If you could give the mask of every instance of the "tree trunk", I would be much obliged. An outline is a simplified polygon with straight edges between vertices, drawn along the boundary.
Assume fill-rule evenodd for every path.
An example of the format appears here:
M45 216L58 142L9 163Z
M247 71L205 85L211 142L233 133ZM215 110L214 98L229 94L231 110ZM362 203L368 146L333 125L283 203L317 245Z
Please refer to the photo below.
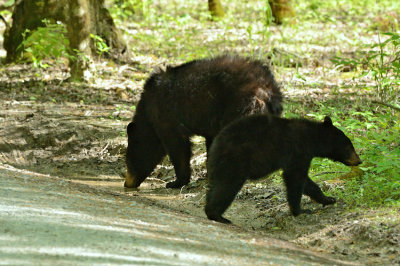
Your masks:
M104 5L104 0L20 0L15 6L12 17L13 21L12 26L8 29L4 35L4 47L7 52L6 62L14 62L25 48L20 46L23 40L22 34L27 29L33 31L38 27L45 26L42 20L47 19L53 22L60 21L67 25L68 33L68 37L70 42L71 54L75 56L76 60L70 60L71 74L73 79L80 78L87 65L75 54L79 53L91 58L91 53L96 53L96 47L94 42L90 37L90 33L100 36L111 49L109 53L116 56L121 55L125 55L127 51L126 45L114 23L110 14Z
M295 16L295 12L291 4L291 0L269 0L269 2L271 9L273 18L274 17L276 25L277 24L282 24L284 18L290 18Z
M224 16L225 14L221 3L220 0L208 0L208 2L209 10L213 18L220 18Z
M90 36L89 25L90 21L88 11L89 9L87 0L69 0L69 7L67 16L68 18L67 22L68 38L70 42L70 46L71 52L75 59L70 59L69 65L70 69L71 79L76 80L82 79L84 70L88 67L88 62L83 60L82 56L79 56L78 52L90 57L91 53L90 44Z

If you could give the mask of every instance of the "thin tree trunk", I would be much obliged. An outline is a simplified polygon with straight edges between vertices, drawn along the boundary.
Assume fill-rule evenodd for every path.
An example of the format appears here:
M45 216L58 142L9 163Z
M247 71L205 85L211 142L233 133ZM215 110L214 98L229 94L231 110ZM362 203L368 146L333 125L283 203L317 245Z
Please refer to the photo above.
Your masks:
M91 59L90 39L89 24L90 22L88 10L89 10L88 3L86 0L69 0L69 9L67 22L68 36L70 42L70 46L72 55L74 55L74 59L71 59L69 64L70 68L71 79L75 80L79 80L83 78L83 74L84 70L88 68L88 62L84 60L78 53L82 53Z
M220 18L224 16L225 14L221 3L220 0L208 0L208 2L209 10L213 18Z
M295 12L291 4L291 0L269 0L270 8L271 6L272 16L274 17L276 25L277 24L282 24L284 18L290 18L295 16Z

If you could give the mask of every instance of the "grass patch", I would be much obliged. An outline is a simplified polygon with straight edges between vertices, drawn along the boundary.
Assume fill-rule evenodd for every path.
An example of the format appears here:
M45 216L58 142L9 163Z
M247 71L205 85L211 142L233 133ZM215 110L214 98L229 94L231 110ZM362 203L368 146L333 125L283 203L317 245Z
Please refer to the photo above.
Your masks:
M338 98L333 101L320 100L310 105L302 105L302 103L291 103L290 111L285 114L286 117L295 117L299 116L308 117L321 121L325 115L331 116L335 125L345 132L352 141L363 162L360 168L363 172L363 176L356 176L352 179L345 181L334 189L333 194L337 195L350 206L368 206L372 207L383 206L400 206L400 117L399 113L387 107L381 107L367 100L352 102L342 98ZM310 173L314 180L324 181L334 179L350 171L350 168L339 163L333 162L327 159L317 159L313 160ZM342 106L349 106L347 109Z

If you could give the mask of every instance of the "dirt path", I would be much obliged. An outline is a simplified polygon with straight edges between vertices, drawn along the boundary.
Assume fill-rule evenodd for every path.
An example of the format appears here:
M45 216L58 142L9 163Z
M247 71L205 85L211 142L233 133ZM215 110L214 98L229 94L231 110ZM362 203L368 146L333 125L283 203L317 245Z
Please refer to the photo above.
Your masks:
M310 251L304 251L290 243L263 237L235 226L227 226L175 212L153 205L148 201L101 189L14 168L0 163L0 219L1 223L0 236L0 256L2 264L50 264L68 264L81 265L97 263L106 264L195 265L259 265L267 263L293 265L348 264Z

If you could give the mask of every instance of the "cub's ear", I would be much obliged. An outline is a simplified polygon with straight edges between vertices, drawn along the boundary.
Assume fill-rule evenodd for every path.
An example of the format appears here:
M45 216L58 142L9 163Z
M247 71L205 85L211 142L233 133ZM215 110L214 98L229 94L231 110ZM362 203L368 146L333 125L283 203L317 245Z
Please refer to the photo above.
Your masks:
M328 116L327 115L324 119L324 125L331 126L333 125L332 122L331 118Z
M132 131L133 133L133 131L135 127L135 123L134 122L130 122L127 127L127 132L128 136Z

